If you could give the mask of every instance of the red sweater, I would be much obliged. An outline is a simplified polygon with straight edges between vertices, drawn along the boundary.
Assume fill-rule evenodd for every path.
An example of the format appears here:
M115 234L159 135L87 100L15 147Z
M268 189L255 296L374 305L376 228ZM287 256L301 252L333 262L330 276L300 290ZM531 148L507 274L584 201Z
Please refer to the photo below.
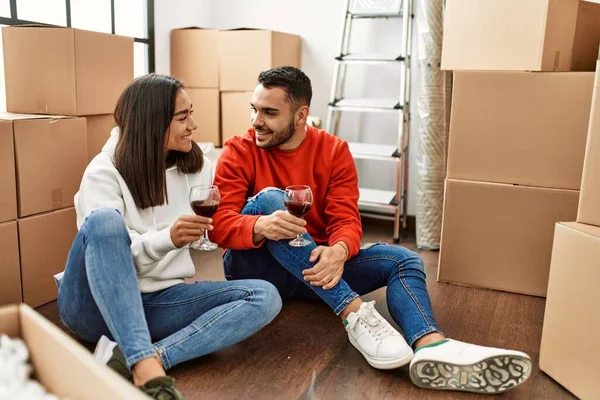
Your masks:
M346 142L321 130L308 126L305 140L294 150L284 151L277 148L265 149L258 148L255 143L255 132L251 128L246 135L232 138L226 142L218 161L214 184L218 186L221 196L220 206L213 220L214 229L210 234L210 239L224 248L235 249L249 249L259 247L262 243L254 244L252 240L254 225L259 216L241 215L241 211L245 205L248 198L255 195L266 187L275 187L283 189L290 185L309 185L313 192L313 206L305 217L307 230L316 243L332 245L339 241L344 241L349 246L349 257L356 255L359 250L362 229L358 209L358 179L355 165Z

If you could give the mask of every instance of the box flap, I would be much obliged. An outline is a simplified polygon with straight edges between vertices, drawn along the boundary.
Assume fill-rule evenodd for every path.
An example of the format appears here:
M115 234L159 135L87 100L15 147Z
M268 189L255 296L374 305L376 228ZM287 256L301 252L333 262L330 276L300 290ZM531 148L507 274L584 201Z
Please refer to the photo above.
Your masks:
M28 28L50 28L71 29L75 29L70 27L65 27L53 25L38 23L30 23L28 24L15 25L9 26L11 25L1 28L4 29L9 29Z
M578 231L595 237L600 239L600 227L591 225L574 222L560 222L559 224Z
M106 366L102 365L83 347L42 316L27 305L20 306L22 334L30 350L32 362L37 378L49 391L61 397L95 400L108 399L149 399L146 395Z
M446 181L449 182L455 182L458 184L466 183L464 184L477 184L477 185L493 187L493 186L500 187L519 187L532 189L546 191L569 192L576 194L579 193L579 190L570 189L566 188L556 188L540 187L531 185L513 184L504 183L498 182L489 182L473 180L463 179L447 178Z
M11 121L19 120L42 119L67 119L78 118L72 116L50 115L26 114L21 114L6 112L0 114L0 120L4 120Z
M273 32L275 31L265 29L253 28L244 27L240 27L238 28L224 29L220 31L224 32L243 31L258 31Z
M172 31L192 30L207 30L205 31L213 30L217 30L219 29L211 28L207 28L195 26L188 26L190 27L173 28Z
M20 337L21 330L20 328L19 309L19 305L11 305L0 307L0 333L6 334L10 337Z

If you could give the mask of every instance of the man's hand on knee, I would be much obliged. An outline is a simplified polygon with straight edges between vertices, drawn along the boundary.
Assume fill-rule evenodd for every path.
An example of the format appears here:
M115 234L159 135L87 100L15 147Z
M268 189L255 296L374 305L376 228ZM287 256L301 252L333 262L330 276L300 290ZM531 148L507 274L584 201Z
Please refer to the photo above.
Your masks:
M255 244L266 238L270 240L277 241L283 239L294 239L299 234L307 233L305 228L306 222L302 219L298 218L286 211L279 210L270 215L265 215L258 218L254 226L254 231L253 240Z
M335 287L339 282L343 274L347 253L344 247L340 245L335 245L330 247L326 246L319 246L312 251L309 261L312 262L319 260L313 267L303 271L304 279L309 282L312 286L319 286L326 290Z

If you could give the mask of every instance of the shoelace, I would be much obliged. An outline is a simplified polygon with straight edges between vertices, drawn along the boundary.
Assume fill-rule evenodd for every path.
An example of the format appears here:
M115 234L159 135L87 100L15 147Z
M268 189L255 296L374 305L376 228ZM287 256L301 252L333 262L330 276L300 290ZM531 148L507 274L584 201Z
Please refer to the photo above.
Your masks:
M154 389L146 393L152 396L152 398L159 400L166 400L177 399L178 395L174 387L170 386L162 386Z
M379 338L383 338L387 336L395 334L395 331L391 325L382 317L376 314L373 306L374 302L370 302L369 305L362 308L357 312L357 318L356 318L349 322L349 326L352 330L356 324L360 320L372 328L368 330L376 337Z
M161 383L162 384L150 387L142 386L141 389L148 395L157 400L166 400L177 399L181 398L181 396L176 389L175 384L173 380L169 380Z

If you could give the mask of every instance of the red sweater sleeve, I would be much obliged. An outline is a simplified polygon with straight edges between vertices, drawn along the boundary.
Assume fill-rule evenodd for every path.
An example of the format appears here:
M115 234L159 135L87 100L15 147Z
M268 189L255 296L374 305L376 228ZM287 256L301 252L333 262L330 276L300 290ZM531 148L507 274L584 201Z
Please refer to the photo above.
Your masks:
M227 249L241 250L259 247L261 243L255 245L252 239L254 226L259 216L244 215L240 214L245 205L251 178L254 174L254 166L245 159L242 155L243 150L239 148L239 144L233 143L224 147L218 161L214 180L214 184L218 187L221 195L221 201L217 212L213 218L213 229L210 233L210 239L221 247Z
M362 229L358 207L358 200L359 196L357 171L352 157L346 142L341 141L335 148L335 152L332 169L332 173L326 198L325 214L328 219L327 230L327 234L329 238L329 245L332 245L339 241L343 241L349 246L349 253L348 258L355 256L359 250L362 233Z

